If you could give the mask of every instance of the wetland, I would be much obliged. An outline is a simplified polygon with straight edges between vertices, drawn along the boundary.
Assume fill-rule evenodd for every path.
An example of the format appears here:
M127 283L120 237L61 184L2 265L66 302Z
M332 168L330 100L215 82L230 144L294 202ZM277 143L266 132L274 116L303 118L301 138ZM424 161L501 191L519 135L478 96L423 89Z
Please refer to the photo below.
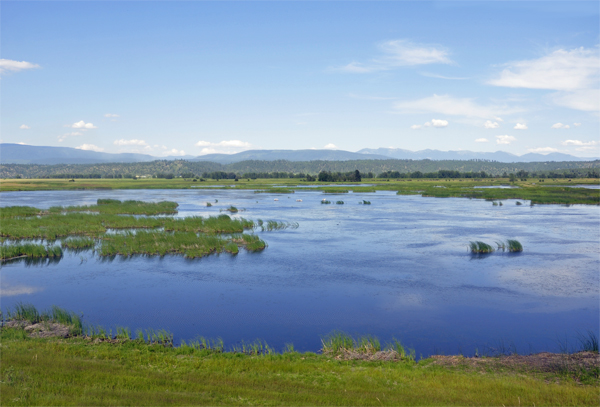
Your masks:
M1 193L3 252L19 244L61 249L60 255L13 259L2 263L2 309L24 302L46 309L54 305L83 314L86 323L114 330L123 325L134 331L140 329L169 330L177 341L190 341L199 336L222 339L229 347L260 338L278 351L291 342L298 351L319 351L322 337L337 329L355 335L373 335L388 343L395 337L421 357L433 354L557 351L576 344L577 332L598 331L599 214L597 205L532 205L526 194L496 197L495 192L517 194L528 186L510 189L483 188L481 199L439 198L404 193L401 187L361 193L361 186L342 185L344 205L321 205L336 188L328 184L325 192L315 188L276 191L223 188L172 190L127 190L15 191ZM505 242L516 239L523 251L499 248L492 255L471 253L469 242ZM428 182L416 188L424 191L441 183ZM586 189L593 200L599 191ZM434 191L454 189L451 184ZM405 191L415 186L405 181Z

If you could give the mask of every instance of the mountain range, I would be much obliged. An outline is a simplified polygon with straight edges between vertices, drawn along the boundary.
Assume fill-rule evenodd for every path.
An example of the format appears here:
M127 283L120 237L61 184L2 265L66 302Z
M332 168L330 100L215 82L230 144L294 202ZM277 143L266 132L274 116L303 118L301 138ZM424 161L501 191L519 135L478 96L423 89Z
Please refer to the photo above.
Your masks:
M190 161L208 161L223 164L228 164L250 160L272 161L276 160L299 161L312 161L316 160L329 161L405 159L420 160L426 159L435 160L486 160L510 163L515 162L581 161L591 161L596 158L583 158L561 153L551 153L546 155L530 153L519 156L502 151L492 152L453 151L427 150L414 151L392 148L363 149L356 152L352 152L341 150L250 150L234 154L211 154L199 156L183 156L157 157L145 154L123 153L117 154L91 151L65 147L36 146L8 143L0 143L0 164L39 164L43 165L62 164L130 163L182 159Z

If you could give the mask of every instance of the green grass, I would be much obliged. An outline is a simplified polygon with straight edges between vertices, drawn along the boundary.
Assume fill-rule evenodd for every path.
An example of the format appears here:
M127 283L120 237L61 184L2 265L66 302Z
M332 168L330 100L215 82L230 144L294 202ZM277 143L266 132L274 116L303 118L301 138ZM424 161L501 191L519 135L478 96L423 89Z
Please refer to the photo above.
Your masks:
M0 260L8 260L18 258L60 258L63 254L62 249L58 246L48 246L37 244L26 243L24 244L5 245L5 244L0 245Z
M480 241L471 241L468 246L470 251L474 254L488 254L494 252L494 248L490 245L484 242Z
M363 202L359 202L359 204L370 205L371 205L371 202L366 200L361 201Z
M500 241L496 242L498 249L499 250L505 251L508 250L508 251L513 253L522 252L523 248L522 244L518 241L513 239L509 239L505 242Z
M3 329L0 338L2 345L2 362L0 366L0 402L3 406L18 405L315 405L427 405L522 405L551 406L572 405L597 406L600 402L598 385L581 385L566 376L550 380L523 372L489 370L484 373L441 367L426 359L417 363L409 359L397 362L346 360L339 360L332 356L290 351L282 354L266 351L265 343L246 344L246 352L223 352L222 343L200 339L178 347L169 346L169 333L151 333L150 344L144 340L127 340L123 331L118 344L81 338L59 339L50 338L38 339L27 338L21 330Z
M9 308L1 315L6 316L6 320L27 321L32 323L47 322L53 322L69 326L71 334L76 335L81 335L83 332L83 324L81 318L76 314L56 306L52 306L50 310L38 311L36 307L31 304L19 302L11 309Z
M528 181L518 181L514 183L517 189L480 189L473 186L485 186L509 184L509 178L480 179L407 179L389 180L376 178L363 181L373 185L368 187L358 186L351 188L355 192L372 192L376 190L395 191L401 195L420 194L427 197L458 197L497 200L516 199L529 201L534 204L583 204L600 205L600 190L580 188L568 188L567 185L580 184L598 185L598 179L559 179L552 181L552 186L544 187L535 179ZM117 179L78 179L75 183L59 179L17 179L3 180L0 184L0 191L9 191L105 189L188 189L200 184L177 178L172 180L162 179L141 179L137 180ZM345 187L333 187L327 184L291 179L280 178L280 179L241 180L237 182L230 180L209 181L200 185L206 187L218 187L222 189L231 189L231 185L235 185L237 189L247 189L259 192L290 194L298 186L316 186L313 191L332 190L337 192L349 189ZM548 184L552 180L546 180Z
M72 237L72 238L65 239L61 241L61 247L64 249L69 249L77 251L78 250L82 250L94 248L96 244L95 240L91 238L80 238L82 237L76 238Z
M345 204L343 203L345 202L340 200L335 202L337 203L335 204L341 205Z
M321 199L321 204L331 204L331 201L324 199L322 201Z

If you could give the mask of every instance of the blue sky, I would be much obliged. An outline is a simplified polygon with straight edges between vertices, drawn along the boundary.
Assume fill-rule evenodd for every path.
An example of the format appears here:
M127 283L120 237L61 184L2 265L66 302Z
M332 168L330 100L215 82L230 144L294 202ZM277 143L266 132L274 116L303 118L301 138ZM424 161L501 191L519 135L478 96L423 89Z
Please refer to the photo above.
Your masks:
M39 2L1 1L1 142L73 147L109 152L139 152L158 156L237 152L249 149L337 148L354 152L362 148L393 147L414 150L424 149L525 152L563 152L584 157L600 156L600 56L600 2L574 2L162 2Z

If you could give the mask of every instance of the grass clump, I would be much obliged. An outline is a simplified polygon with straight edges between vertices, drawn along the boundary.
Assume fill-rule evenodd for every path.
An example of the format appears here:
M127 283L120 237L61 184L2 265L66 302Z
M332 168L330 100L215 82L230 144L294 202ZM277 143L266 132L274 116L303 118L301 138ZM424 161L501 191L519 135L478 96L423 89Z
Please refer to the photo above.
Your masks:
M359 202L359 204L370 205L371 205L371 202L366 200L361 201L363 202Z
M96 245L95 240L91 238L80 237L78 238L72 238L66 239L61 241L61 246L64 250L66 248L74 250L80 250L91 249Z
M331 204L331 201L324 199L321 201L321 204Z
M15 305L13 309L9 308L6 312L7 321L15 321L28 322L32 324L36 324L42 322L52 322L68 326L71 334L76 335L81 335L83 332L83 326L81 318L76 314L66 310L57 306L52 306L50 310L39 312L35 306L31 304L19 302Z
M344 203L345 202L340 200L335 202L337 203L335 204L339 205L343 205Z
M270 188L266 189L260 190L255 190L254 193L265 193L284 194L292 194L296 192L292 189L284 188Z
M8 260L18 258L59 258L63 256L63 250L58 246L46 246L39 244L33 244L25 243L27 244L4 245L0 245L0 260Z
M230 207L226 209L228 211L232 213L237 213L239 211L238 208L232 205Z
M266 249L266 243L262 240L256 235L252 234L241 234L232 238L232 242L236 243L245 247L246 250L251 251L260 251Z
M293 229L297 229L300 225L296 222L285 222L269 220L266 223L259 219L256 224L256 226L261 228L262 231L266 231L281 230L289 228Z
M490 245L484 242L480 241L471 241L468 246L470 250L473 254L488 254L493 252L494 248Z
M513 239L509 239L505 242L500 241L496 242L498 249L498 250L507 251L514 253L523 251L523 247L521 243L518 241Z

